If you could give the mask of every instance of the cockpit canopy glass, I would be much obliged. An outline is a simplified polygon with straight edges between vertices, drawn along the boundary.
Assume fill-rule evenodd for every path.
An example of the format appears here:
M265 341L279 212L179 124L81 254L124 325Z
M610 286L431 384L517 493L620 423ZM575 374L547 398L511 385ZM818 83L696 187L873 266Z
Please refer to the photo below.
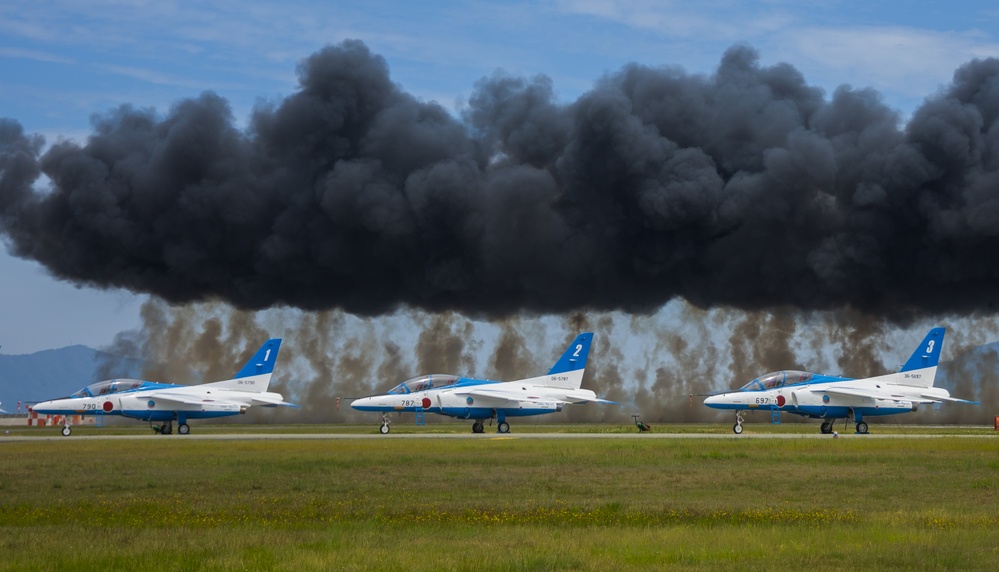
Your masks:
M813 378L816 374L800 371L790 370L769 373L764 375L751 381L742 387L740 391L760 391L778 388L788 385L805 382Z
M452 385L458 382L461 376L442 374L430 374L412 378L401 383L387 392L390 394L405 394L440 388Z
M90 385L78 391L70 396L75 398L84 397L93 397L123 392L141 387L144 382L140 380L130 379L114 379L98 382Z

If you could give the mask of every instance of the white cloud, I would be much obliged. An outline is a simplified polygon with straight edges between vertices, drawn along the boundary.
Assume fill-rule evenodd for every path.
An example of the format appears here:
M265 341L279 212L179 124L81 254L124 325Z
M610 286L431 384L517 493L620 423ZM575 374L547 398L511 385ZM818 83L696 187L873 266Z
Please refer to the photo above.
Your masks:
M849 28L811 28L787 31L782 51L790 58L794 57L798 62L809 60L813 66L827 70L826 74L842 77L840 83L850 83L860 87L871 86L881 90L904 90L929 95L940 85L950 80L956 68L974 58L999 57L999 44L975 32L946 32L900 27L853 27Z

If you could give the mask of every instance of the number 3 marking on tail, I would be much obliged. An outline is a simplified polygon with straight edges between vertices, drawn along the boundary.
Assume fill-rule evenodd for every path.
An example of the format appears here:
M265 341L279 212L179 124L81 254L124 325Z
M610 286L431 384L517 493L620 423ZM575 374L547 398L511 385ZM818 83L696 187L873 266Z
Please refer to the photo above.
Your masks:
M926 353L932 353L934 349L935 344L935 340L930 340L926 349Z

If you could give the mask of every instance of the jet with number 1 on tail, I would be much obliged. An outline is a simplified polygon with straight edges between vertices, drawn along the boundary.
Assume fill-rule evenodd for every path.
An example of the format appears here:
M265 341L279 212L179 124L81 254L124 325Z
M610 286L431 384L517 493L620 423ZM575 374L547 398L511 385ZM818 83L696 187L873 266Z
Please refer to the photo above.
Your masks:
M572 342L549 372L545 375L508 382L491 381L444 374L423 375L404 381L385 394L357 399L350 404L356 410L383 413L380 431L383 435L389 433L388 413L394 412L433 413L456 418L473 420L472 433L484 433L484 420L497 419L498 433L508 433L510 429L507 417L529 416L560 412L565 404L598 403L616 403L597 397L592 390L580 389L593 334L583 332Z
M943 402L974 404L978 402L951 397L946 389L933 387L946 329L938 326L930 331L899 372L869 378L853 379L792 370L769 373L751 381L738 390L707 396L703 403L710 408L733 410L737 413L733 432L742 434L743 410L769 410L773 422L778 423L782 412L823 420L820 432L832 433L835 419L853 419L858 434L868 434L868 424L864 421L865 417L892 415L917 411L919 404L935 404Z
M286 406L299 407L294 404L285 402L281 394L267 391L273 373L281 342L280 338L267 341L231 379L190 386L130 379L112 379L91 384L68 397L39 403L32 407L32 411L42 414L66 415L66 423L61 432L68 437L72 431L69 421L71 415L122 416L145 421L163 423L153 428L162 434L172 434L174 421L178 422L177 433L185 435L191 431L187 420L222 417L243 414L253 405L267 407Z

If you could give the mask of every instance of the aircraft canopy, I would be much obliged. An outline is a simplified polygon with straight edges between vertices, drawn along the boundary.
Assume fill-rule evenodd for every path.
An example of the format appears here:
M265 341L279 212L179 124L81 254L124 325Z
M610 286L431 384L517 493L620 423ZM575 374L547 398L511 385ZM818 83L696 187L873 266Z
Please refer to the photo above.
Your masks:
M85 387L70 396L76 398L83 397L93 397L121 392L139 388L144 382L140 380L130 379L112 379L94 383Z
M740 389L742 391L760 391L778 388L787 385L805 382L813 378L815 374L807 372L792 370L785 370L766 374L749 382Z
M458 382L461 376L442 374L432 374L415 377L405 381L388 391L389 394L405 394L423 391L430 389L435 389L452 385Z

